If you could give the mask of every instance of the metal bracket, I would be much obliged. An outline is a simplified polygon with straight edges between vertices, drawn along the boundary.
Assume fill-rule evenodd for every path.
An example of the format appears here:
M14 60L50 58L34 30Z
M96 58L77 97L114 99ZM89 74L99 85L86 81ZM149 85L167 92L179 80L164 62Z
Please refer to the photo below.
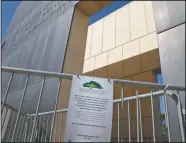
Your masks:
M111 83L110 79L108 77L108 82Z
M77 78L81 79L78 74L77 77Z

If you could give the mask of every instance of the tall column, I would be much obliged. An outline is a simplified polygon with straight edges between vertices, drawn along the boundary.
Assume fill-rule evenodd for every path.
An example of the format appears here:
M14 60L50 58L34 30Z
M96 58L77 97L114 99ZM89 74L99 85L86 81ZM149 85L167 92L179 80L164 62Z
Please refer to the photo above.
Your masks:
M164 84L173 84L185 86L185 1L153 1L153 8L158 38L159 49L160 57L161 68L163 79ZM170 131L171 141L181 141L178 118L175 103L172 98L168 97L168 109L170 125ZM181 92L181 100L183 108L185 108L185 92Z

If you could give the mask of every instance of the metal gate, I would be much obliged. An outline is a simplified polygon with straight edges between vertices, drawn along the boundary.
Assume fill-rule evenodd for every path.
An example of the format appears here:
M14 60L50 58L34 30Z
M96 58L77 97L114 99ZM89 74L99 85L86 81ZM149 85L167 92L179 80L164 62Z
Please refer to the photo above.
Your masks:
M64 113L66 113L68 109L57 109L57 104L59 99L59 95L61 86L61 79L67 79L72 80L73 74L68 74L49 72L33 70L14 68L8 67L2 67L2 72L11 74L1 105L1 120L2 122L1 127L2 137L2 141L9 142L52 142L50 141L62 142L63 138L65 123L66 118ZM179 92L181 91L185 91L185 87L170 85L165 85L153 83L134 81L125 80L113 79L115 85L121 85L121 92L117 99L113 100L114 108L114 114L116 118L113 122L115 126L112 127L116 129L111 132L113 132L111 142L164 142L171 141L170 132L171 132L170 128L169 115L167 111L167 96L171 97L175 101L175 105L177 109L177 113L179 120L179 128L181 139L179 139L185 143L185 132L183 115ZM37 106L34 114L28 113L22 113L23 105L29 80L31 76L38 76L42 77L42 83L40 88L40 92L38 96ZM58 83L57 94L55 98L55 105L53 110L45 112L40 112L40 108L43 95L43 90L45 83L46 79L50 78L58 79ZM9 95L9 89L11 85L13 77L17 74L26 75L26 79L23 92L21 98L19 105L16 109L10 105L7 104L7 99ZM165 120L158 125L155 121L159 119L155 115L155 103L154 99L160 96L164 97L163 98ZM150 100L150 105L145 107L151 111L150 120L150 125L148 128L144 128L144 121L142 113L143 99L147 98ZM129 87L135 88L135 95L125 95L124 92ZM139 94L139 88L149 88L151 92ZM152 132L152 136L148 136L148 137L144 135L146 129ZM164 135L157 135L158 131L162 131L162 127L164 127L165 131ZM134 109L135 111L135 121L132 116ZM157 130L157 128L161 129L161 130ZM135 107L132 105L135 104Z

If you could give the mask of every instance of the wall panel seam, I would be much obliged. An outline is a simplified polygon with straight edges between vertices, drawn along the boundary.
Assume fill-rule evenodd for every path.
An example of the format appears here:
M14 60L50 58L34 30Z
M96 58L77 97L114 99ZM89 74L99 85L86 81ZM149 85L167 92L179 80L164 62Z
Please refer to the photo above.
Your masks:
M87 60L93 57L97 56L101 54L109 51L124 45L139 39L144 37L153 33L156 33L157 35L156 31L152 31L154 32L151 32L147 34L132 40L123 44L117 46L111 49L105 51L96 55L92 56L91 57L86 59Z
M103 51L102 52L103 49L103 41L104 29L104 17L103 19L103 26L102 37L102 41L101 52L100 55Z
M71 7L73 8L73 12L70 23L70 27L68 32L68 36L67 40L64 54L64 58L62 62L61 69L61 71L62 73L65 67L65 61L68 48L69 40L71 36L70 37L71 33L72 27L73 20L74 22L74 18L76 7L75 6Z
M128 9L129 13L128 12L129 16L129 31L130 41L128 42L131 42L131 28L130 23L131 25L130 20L130 8L128 3L127 7L128 5Z
M149 33L148 30L147 18L146 14L146 10L144 0L143 2L143 6L145 14L146 27L147 33Z
M169 28L157 33L157 35L161 34L162 33L170 30L182 25L186 23L184 22L179 24L178 24L175 26Z

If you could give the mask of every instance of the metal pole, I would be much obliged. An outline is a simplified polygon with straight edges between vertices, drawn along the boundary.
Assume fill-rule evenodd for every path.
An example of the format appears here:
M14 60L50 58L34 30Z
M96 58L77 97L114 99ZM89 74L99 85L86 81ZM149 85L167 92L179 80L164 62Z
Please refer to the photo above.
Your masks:
M23 138L22 134L23 136L22 130L23 132L23 126L25 123L25 117L23 117L23 122L21 122L21 126L22 125L20 130L20 134L18 138L18 142L19 140L21 142ZM21 136L21 141L20 139Z
M129 134L129 142L131 142L131 127L130 114L130 101L128 101L128 126L129 132L128 130Z
M11 124L10 129L8 133L7 139L11 138L10 137L10 132L12 131L13 123L15 115L15 114L16 113L11 111L13 115L12 115L13 117L12 116L13 120L12 118L11 122L12 120ZM14 113L14 114L13 114L13 113Z
M140 123L140 128L141 138L141 142L143 142L143 130L142 121L141 108L141 101L139 99L139 109Z
M46 136L45 143L47 141L48 133L48 114L45 116L47 116L46 129Z
M136 89L136 102L137 106L136 104L137 114L137 142L139 142L139 104L138 99L139 101L138 96L138 89Z
M121 132L122 137L121 135L122 140L124 137L124 128L123 130L124 126L124 99L123 101L124 95L124 86L121 90L121 95L122 103L121 101L122 105L121 108L122 106L121 111L121 117L123 121L122 120L121 129L122 129Z
M54 124L56 113L58 100L59 99L59 95L61 83L61 79L59 79L59 82L57 94L55 104L55 109L54 110L52 123L51 128L50 137L49 141L50 143L52 139L52 135Z
M153 136L153 141L156 142L155 129L154 116L154 112L153 99L153 92L151 90L151 103L152 117L152 122Z
M164 98L165 110L165 114L167 126L168 132L168 137L169 143L171 141L170 132L169 118L168 113L167 101L167 97L166 90L164 92Z
M119 119L120 120L119 116L120 114L119 107L120 109L119 104L118 102L118 141L119 143L120 134L119 121L120 123Z
M36 129L38 127L39 130L37 132L37 137L40 138L40 130L42 129L41 122L41 118L43 117L38 115L38 117L36 121ZM42 137L42 131L41 133L41 139Z
M147 98L145 97L150 97L151 95L151 93L146 93L148 94L144 94L138 95L138 99ZM132 94L130 97L126 97L124 98L123 101L136 100L136 96L132 96ZM158 96L164 94L164 91L156 91L158 92L154 92L153 96ZM123 99L121 99L117 99L113 100L113 103L121 102L122 100ZM172 93L168 92L167 93L167 94L171 94L172 96Z
M45 84L45 76L44 79L43 79L41 88L38 102L36 110L36 114L34 120L32 129L31 134L30 142L32 142L33 137L36 123L39 109L42 96L44 84Z
M44 139L44 135L45 127L44 129L45 125L45 115L41 116L43 119L43 124L42 137L42 142ZM46 135L46 132L45 133Z
M177 92L178 101L177 104L177 109L179 121L180 129L181 134L182 142L185 142L185 138L184 129L183 117L181 104L180 99L180 94L178 90Z
M26 118L25 131L24 138L24 142L26 142L26 140L28 129L28 120L30 119Z
M13 72L11 76L6 90L4 99L2 104L1 113L3 112L4 107L8 94L11 83L14 75L14 74Z
M8 108L4 108L7 110L5 110L5 114L3 120L1 127L1 131L2 131L6 118L8 110Z
M63 120L63 113L61 113L61 123L62 123L60 127L61 134L62 134L62 130ZM60 135L60 142L62 142L62 137L61 139L62 135Z
M12 138L11 142L13 142L14 137L17 126L18 121L19 119L20 113L22 106L26 93L27 86L28 84L29 76L28 74L28 77L27 77L24 91L22 97L19 108L16 121L15 126L13 132Z
M15 138L14 141L17 142L19 141L16 140L18 135L19 135L20 125L22 123L21 119L22 121L22 117L20 117L19 120L17 129L15 134Z
M28 143L30 136L30 129L32 125L32 117L28 118L28 123L27 121L28 125L27 128L28 126L27 133L26 140Z
M58 128L59 127L55 128L55 132L54 137L55 141L58 142L57 138L58 140L57 136ZM58 125L58 116L56 114L56 125Z

